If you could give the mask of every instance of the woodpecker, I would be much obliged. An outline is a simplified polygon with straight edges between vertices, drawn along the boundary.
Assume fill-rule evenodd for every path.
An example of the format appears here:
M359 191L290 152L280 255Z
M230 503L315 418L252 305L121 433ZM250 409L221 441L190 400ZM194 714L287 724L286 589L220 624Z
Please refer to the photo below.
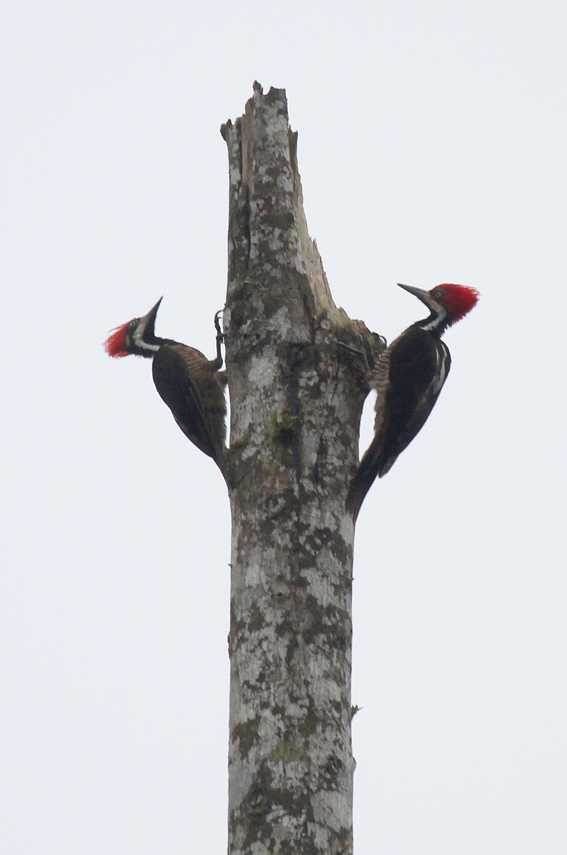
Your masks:
M399 455L410 443L425 423L437 399L449 372L451 361L450 352L441 337L447 328L464 317L476 305L479 295L477 289L455 284L443 284L429 291L397 283L400 287L414 295L426 305L430 312L428 317L411 325L383 353L368 378L369 386L377 392L375 411L374 439L362 458L349 490L346 507L355 521L365 497L376 477L382 477L389 471Z
M132 354L152 359L152 372L155 385L160 396L170 409L176 422L183 432L199 449L212 458L225 476L224 455L226 428L225 424L226 406L224 391L226 383L226 372L219 372L223 364L221 353L222 334L219 321L219 312L215 317L217 355L215 359L209 360L198 350L176 341L157 337L154 331L157 313L163 297L144 317L134 319L112 331L104 346L109 356L117 358Z

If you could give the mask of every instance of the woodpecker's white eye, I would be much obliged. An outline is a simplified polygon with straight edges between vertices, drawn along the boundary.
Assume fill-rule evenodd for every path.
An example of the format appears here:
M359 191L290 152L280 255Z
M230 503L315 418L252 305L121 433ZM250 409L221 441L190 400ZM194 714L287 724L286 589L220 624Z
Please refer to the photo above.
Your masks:
M133 330L134 329L136 328L138 324L140 319L139 318L135 318L130 321L128 325L128 328Z
M433 298L438 300L443 298L444 294L444 292L440 289L434 289L432 293Z

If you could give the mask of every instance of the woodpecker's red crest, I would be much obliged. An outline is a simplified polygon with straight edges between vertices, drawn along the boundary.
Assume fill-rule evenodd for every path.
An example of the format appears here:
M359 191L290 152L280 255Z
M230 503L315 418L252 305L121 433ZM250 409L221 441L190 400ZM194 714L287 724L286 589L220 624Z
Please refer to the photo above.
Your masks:
M478 291L474 288L457 284L442 284L431 290L429 293L435 300L443 304L446 308L450 317L450 323L453 324L460 320L475 306L480 296Z
M104 349L108 355L115 358L128 356L130 353L126 348L126 340L129 323L126 323L112 330L108 338L104 344Z

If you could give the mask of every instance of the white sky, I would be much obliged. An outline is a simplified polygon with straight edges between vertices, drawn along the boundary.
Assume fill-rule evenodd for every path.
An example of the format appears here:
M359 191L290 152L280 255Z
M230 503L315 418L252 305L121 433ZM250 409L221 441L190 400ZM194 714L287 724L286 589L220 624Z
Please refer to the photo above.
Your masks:
M110 328L148 310L163 293L157 332L214 353L213 314L223 305L226 276L227 156L218 126L242 113L254 81L287 88L311 234L317 239L336 302L390 340L421 315L421 305L394 286L399 281L425 288L449 280L479 288L479 306L446 337L454 358L451 375L428 425L369 496L358 523L355 571L354 703L364 707L354 720L357 855L563 855L567 850L565 431L566 216L565 5L559 2L285 2L138 2L18 0L2 11L0 63L4 82L2 166L3 451L3 568L1 578L0 838L3 855L207 855L225 851L228 676L229 511L221 477L211 463L187 442L153 388L149 362L107 359L100 346Z

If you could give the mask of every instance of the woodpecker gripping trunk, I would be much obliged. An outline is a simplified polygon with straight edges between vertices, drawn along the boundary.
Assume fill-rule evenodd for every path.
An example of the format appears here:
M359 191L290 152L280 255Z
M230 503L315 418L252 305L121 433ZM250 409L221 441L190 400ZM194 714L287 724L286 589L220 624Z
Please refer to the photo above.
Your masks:
M135 318L112 331L105 344L106 353L115 358L124 357L132 354L152 359L152 372L155 386L160 396L170 409L177 424L187 437L204 453L212 458L226 478L224 455L226 430L226 405L224 389L226 384L226 376L220 369L223 363L221 352L222 335L217 312L215 319L217 353L215 359L209 360L198 350L173 340L160 338L155 335L156 316L161 302L161 298L144 317Z
M448 375L451 363L450 351L440 337L448 327L455 323L471 310L478 300L478 293L475 289L455 284L445 284L428 291L404 285L400 286L420 299L430 309L430 315L422 321L414 323L385 350L368 379L370 388L376 391L374 439L362 459L350 487L347 499L347 509L355 521L365 497L377 476L381 477L389 471L399 455L409 444L424 425L432 410Z

